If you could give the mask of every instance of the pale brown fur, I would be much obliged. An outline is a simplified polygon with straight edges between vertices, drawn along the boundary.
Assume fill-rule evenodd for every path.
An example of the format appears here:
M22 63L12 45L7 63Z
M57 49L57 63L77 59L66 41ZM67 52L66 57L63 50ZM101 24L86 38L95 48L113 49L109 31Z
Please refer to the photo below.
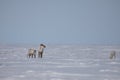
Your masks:
M116 52L115 51L111 51L109 59L110 58L111 59L115 59L116 57Z
M29 57L33 58L36 58L36 50L32 48L31 47L28 51L28 57L31 58Z

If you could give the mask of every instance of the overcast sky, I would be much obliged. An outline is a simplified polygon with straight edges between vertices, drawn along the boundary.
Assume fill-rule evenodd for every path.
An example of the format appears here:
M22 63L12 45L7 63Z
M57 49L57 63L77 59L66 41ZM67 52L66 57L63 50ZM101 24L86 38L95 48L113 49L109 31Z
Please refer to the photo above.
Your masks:
M23 43L32 44L46 43L55 44L105 44L120 44L120 0L0 0L0 43L4 43L7 44L7 43L14 44L19 43L25 44Z

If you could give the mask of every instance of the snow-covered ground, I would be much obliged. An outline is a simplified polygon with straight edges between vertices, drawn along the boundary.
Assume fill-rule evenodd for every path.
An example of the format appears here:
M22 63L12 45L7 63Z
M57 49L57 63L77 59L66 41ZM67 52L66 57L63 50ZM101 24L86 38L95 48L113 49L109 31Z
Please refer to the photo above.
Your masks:
M0 45L0 80L120 80L120 46L95 46L97 45L90 46L72 45L47 45L47 47L44 52L43 58L28 58L27 55L28 48L35 47L37 50L38 46L24 46L8 45L10 46L4 45ZM110 60L109 57L110 51L113 51L111 50L115 50L117 54L117 55L116 59Z

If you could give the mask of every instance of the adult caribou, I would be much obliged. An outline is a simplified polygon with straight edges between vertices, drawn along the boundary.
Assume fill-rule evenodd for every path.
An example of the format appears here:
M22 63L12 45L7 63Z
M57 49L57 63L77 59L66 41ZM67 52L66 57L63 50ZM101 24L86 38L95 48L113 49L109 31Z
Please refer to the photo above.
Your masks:
M40 44L40 46L38 50L38 57L41 58L42 58L44 49L45 48L47 47L43 44Z

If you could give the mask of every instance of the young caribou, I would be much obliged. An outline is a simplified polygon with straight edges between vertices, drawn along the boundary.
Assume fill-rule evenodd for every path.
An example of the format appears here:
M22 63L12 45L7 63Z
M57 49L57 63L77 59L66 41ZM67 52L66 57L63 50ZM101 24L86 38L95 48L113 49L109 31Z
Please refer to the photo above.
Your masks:
M32 48L31 47L28 51L28 57L31 58L29 57L34 58L32 57L36 58L36 50Z
M115 60L116 56L116 52L115 51L111 51L110 56L109 58L112 59L114 58Z

